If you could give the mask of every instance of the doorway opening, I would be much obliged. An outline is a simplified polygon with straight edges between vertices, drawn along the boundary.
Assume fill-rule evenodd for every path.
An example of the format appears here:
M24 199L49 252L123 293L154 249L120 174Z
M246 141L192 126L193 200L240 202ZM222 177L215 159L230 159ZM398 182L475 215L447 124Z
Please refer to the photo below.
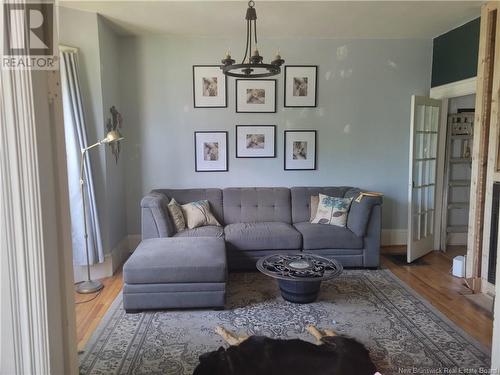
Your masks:
M465 256L467 252L467 240L469 216L469 206L472 160L472 152L475 104L476 94L467 95L448 98L446 128L443 132L446 136L444 155L443 192L441 202L441 221L439 250L450 252L453 257L458 257L455 266L454 272L465 277Z

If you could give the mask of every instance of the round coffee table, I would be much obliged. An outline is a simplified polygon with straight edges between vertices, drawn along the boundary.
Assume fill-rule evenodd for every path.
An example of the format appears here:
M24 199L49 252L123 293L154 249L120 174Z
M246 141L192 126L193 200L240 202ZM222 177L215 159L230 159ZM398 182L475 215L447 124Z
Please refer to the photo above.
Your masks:
M294 254L274 254L260 258L257 262L257 269L264 274L272 277L278 280L279 285L282 296L285 300L296 303L310 303L316 300L320 290L321 281L333 278L341 274L343 270L341 263L334 259L330 259L323 257L307 253L298 253Z

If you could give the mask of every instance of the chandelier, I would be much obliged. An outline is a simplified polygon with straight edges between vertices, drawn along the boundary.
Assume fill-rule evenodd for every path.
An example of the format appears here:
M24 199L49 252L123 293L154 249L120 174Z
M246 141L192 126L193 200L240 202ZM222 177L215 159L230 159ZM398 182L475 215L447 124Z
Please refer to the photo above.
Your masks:
M235 60L231 58L229 50L226 54L225 57L222 61L222 65L221 69L226 76L249 78L259 78L273 76L278 74L282 71L280 67L284 62L278 51L273 61L269 64L263 63L263 58L259 53L257 46L257 27L256 22L257 18L254 1L250 0L248 3L248 7L245 18L247 23L246 41L245 54L241 64L235 64ZM252 45L253 41L255 49L252 52Z

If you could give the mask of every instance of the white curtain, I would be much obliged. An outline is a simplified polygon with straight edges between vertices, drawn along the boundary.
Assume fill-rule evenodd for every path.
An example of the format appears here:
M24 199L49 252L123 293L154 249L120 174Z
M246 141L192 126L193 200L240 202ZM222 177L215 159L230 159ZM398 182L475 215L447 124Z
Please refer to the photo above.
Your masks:
M72 227L73 261L75 265L87 265L85 245L82 199L80 191L80 167L81 149L88 146L83 105L78 76L78 69L77 50L73 51L62 51L60 64L61 74L61 82L64 116L68 174L68 179ZM98 215L89 153L87 151L84 174L85 185L84 189L86 205L89 252L89 258L90 264L100 263L104 261L104 255Z

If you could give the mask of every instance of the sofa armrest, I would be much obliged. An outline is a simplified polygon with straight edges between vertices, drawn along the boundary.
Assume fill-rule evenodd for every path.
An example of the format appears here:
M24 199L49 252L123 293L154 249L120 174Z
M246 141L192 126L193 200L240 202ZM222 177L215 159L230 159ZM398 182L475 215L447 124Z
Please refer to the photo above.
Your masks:
M382 210L382 205L374 205L372 208L365 235L364 240L363 265L364 267L371 268L379 267L380 261L381 232Z
M370 219L373 207L376 206L381 206L383 201L382 196L362 196L359 202L355 199L363 192L359 189L350 189L345 195L345 197L352 197L353 199L348 215L347 226L349 229L359 237L365 236L367 229L368 223Z
M144 197L141 201L142 229L142 239L170 237L174 234L173 226L169 216L167 207L168 203L168 199L164 194L156 192L151 192Z

